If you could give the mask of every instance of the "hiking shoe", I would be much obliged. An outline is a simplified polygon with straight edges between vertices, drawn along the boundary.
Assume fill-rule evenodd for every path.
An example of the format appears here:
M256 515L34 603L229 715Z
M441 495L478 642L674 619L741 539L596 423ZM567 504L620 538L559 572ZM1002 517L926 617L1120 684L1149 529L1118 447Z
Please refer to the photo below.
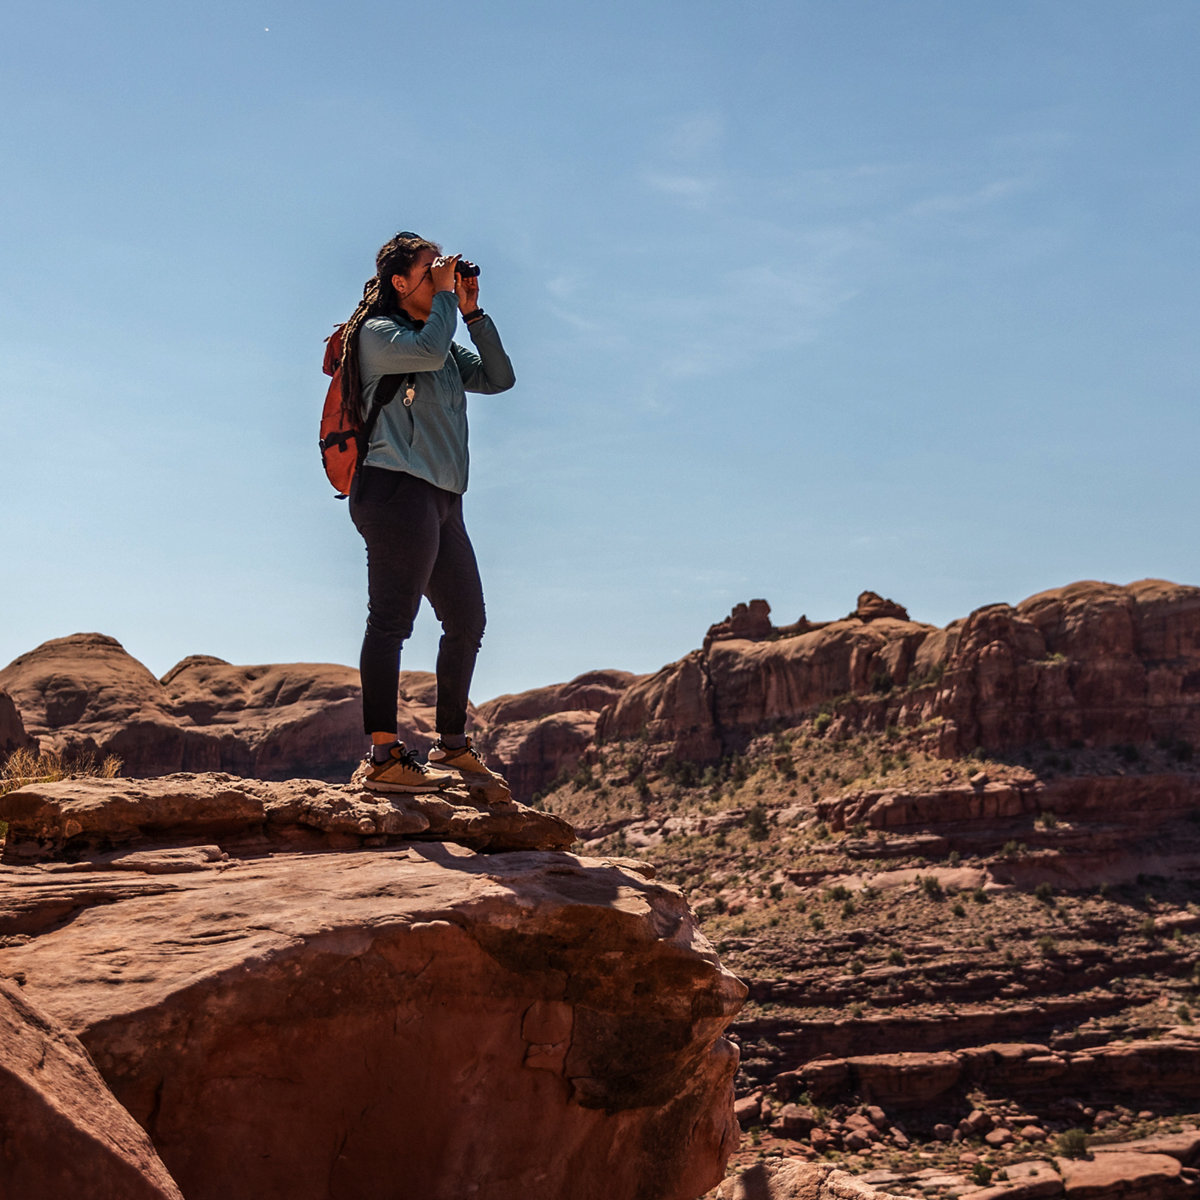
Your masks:
M377 764L369 752L367 759L367 769L361 785L368 790L388 792L417 793L438 791L447 786L460 782L456 775L441 771L432 770L420 763L414 754L399 742L391 750L389 760Z
M469 738L466 745L460 748L447 748L440 740L429 752L428 761L440 768L457 772L462 782L471 787L479 787L498 792L502 789L507 799L509 794L507 783L502 777L487 768L472 747Z

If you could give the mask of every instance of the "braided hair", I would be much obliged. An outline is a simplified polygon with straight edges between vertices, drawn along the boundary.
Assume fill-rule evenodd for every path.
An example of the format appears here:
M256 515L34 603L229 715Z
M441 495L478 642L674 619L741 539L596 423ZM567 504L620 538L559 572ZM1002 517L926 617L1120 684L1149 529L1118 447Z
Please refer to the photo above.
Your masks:
M361 383L358 349L358 338L363 324L371 317L392 314L400 307L399 299L391 282L393 275L407 273L421 252L432 250L440 254L440 247L412 232L400 232L381 247L376 257L376 274L364 284L362 300L342 329L342 350L341 369L343 417L353 423L361 419Z

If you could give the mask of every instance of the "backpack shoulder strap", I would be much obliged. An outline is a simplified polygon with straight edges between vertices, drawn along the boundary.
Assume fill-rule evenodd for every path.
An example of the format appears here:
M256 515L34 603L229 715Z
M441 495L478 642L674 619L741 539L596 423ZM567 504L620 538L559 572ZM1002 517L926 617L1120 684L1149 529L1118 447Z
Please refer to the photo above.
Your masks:
M391 403L405 381L411 381L411 375L392 375L382 376L377 385L371 407L358 435L359 450L358 461L360 465L366 453L373 430L384 407Z

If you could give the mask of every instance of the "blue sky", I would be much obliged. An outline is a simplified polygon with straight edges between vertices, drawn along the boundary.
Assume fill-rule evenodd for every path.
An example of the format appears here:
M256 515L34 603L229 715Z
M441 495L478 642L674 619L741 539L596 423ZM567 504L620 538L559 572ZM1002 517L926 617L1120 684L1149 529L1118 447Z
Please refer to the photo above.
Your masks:
M10 456L0 481L6 520L0 664L48 638L88 629L110 633L160 675L186 653L211 653L235 662L356 661L366 601L362 545L320 471L316 447L323 337L354 308L378 246L399 228L416 228L483 265L481 300L496 319L519 374L514 392L472 400L472 481L465 507L484 577L490 620L473 692L477 700L611 666L646 672L688 651L736 601L766 596L778 622L841 616L871 587L934 623L1080 578L1200 580L1195 557L1200 8L1193 0L886 1L663 5L283 3L46 3L7 15L0 87L5 252L0 257L0 386ZM403 665L430 669L437 630L425 615Z

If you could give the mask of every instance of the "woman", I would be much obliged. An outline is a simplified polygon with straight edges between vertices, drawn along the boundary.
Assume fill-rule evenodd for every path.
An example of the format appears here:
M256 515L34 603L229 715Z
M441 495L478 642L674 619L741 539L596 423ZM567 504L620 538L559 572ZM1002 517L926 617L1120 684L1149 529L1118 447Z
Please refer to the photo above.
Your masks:
M380 411L350 491L349 512L367 547L369 612L360 660L365 730L372 742L364 785L375 791L428 792L461 780L488 788L488 798L509 799L502 780L484 768L465 733L469 687L485 624L484 602L475 556L463 522L461 498L468 481L466 391L495 394L513 387L515 376L494 324L478 305L478 278L457 271L460 255L443 256L437 245L412 233L400 233L377 254L377 275L365 285L363 301L343 330L343 395L347 404L358 403L364 422L382 378L403 375L396 395ZM427 756L441 771L423 765L397 738L397 691L401 647L410 634L422 597L428 597L443 628L437 659L437 743ZM475 352L451 341L461 312Z

